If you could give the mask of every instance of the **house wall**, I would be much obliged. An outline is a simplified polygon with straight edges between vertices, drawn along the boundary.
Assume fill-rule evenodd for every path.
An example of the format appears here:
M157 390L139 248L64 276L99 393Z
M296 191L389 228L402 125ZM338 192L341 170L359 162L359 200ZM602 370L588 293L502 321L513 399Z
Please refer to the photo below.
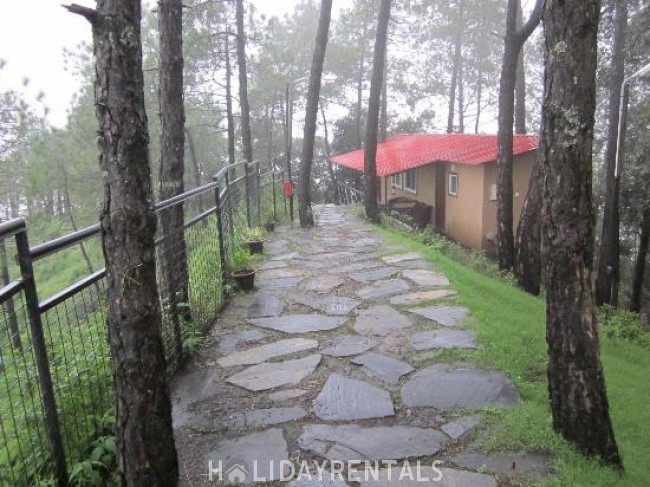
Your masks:
M491 163L475 166L445 163L439 163L417 168L417 193L390 186L390 177L380 177L380 202L384 203L393 198L403 196L435 207L435 197L436 165L445 164L445 190L446 222L445 233L454 240L467 246L489 252L493 251L497 225L497 201L491 199L491 186L497 182L497 163ZM536 153L532 152L515 157L513 168L513 197L514 231L517 228L531 176ZM459 188L457 197L447 194L449 172L459 174Z
M491 185L496 184L498 175L496 164L486 164L484 167L484 190L482 236L481 243L481 248L489 252L495 251L495 238L497 230L497 200L490 200ZM513 164L513 231L517 229L528 189L534 163L536 156L536 152L532 152L515 157Z
M449 173L458 174L458 196L450 196L447 190L446 199L446 233L449 237L462 244L475 248L481 248L482 242L482 227L483 223L482 214L484 184L483 180L484 170L483 166L472 166L447 163L446 168L446 189L448 190Z
M380 200L383 204L392 198L401 197L405 197L433 206L435 202L435 165L424 166L416 169L416 176L417 184L416 193L404 189L392 187L390 177L381 177L381 186L382 194ZM389 190L387 195L384 193L386 188Z

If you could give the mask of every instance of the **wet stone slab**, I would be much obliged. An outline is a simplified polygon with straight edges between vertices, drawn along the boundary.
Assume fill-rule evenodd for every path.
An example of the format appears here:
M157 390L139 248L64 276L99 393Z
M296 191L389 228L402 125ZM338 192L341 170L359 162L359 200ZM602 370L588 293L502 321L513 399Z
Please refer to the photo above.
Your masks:
M290 265L287 262L270 260L260 266L261 271L277 269L287 267Z
M277 357L314 349L318 347L318 341L300 338L289 339L282 340L241 351L232 353L224 357L220 358L217 362L221 367L229 367L241 365L255 365Z
M380 389L365 382L344 377L338 374L331 374L328 378L318 397L314 401L314 409L316 416L324 420L345 421L394 416L395 412L390 395L387 391Z
M438 289L430 291L424 291L405 294L391 298L389 303L392 305L412 305L420 303L424 301L443 299L454 297L458 294L455 291L447 289Z
M313 372L321 361L321 355L312 355L305 358L274 363L264 363L250 367L228 378L227 382L251 391L258 391L271 389L289 384L296 385Z
M371 461L398 460L410 457L417 457L434 455L442 449L448 440L446 436L437 430L406 426L396 426L364 427L357 425L325 425L317 424L305 426L298 440L301 449L314 452L330 460L351 461L356 460L360 461L367 460Z
M383 266L382 262L374 261L368 261L364 262L358 262L341 267L335 270L338 272L346 273L350 273L362 271L366 271Z
M342 277L335 275L326 274L309 280L305 285L304 288L307 292L326 293L330 292L344 283L344 281Z
M300 304L322 312L326 314L343 316L348 314L360 305L361 301L350 298L319 294L315 293L306 293L302 294L295 294L289 297L292 303Z
M295 288L305 279L302 277L291 277L287 278L280 278L268 279L258 278L255 283L256 287L265 289L270 290L286 290Z
M461 325L463 321L469 314L469 310L466 308L454 306L429 306L431 307L414 308L407 310L410 312L436 322L440 325L447 327L455 327Z
M268 481L277 480L291 471L287 461L289 460L287 446L281 429L275 428L234 439L222 441L207 457L205 465L211 460L215 466L221 461L225 480L231 480L231 483L241 485L254 485L255 477L262 478Z
M476 341L475 333L467 330L445 329L420 332L413 335L409 338L410 345L414 350L421 351L436 349L452 349L456 348L465 349L474 349L478 348Z
M491 454L470 451L461 453L452 457L450 461L459 467L476 470L480 469L489 472L499 474L504 474L537 482L555 473L553 465L553 457L549 455L528 453L524 454L507 452Z
M302 269L294 267L284 267L275 269L260 271L257 273L257 277L262 280L277 279L290 278L301 277L305 275L306 271Z
M277 317L251 319L251 323L260 327L288 333L306 333L318 331L329 331L341 326L346 322L347 318L338 316L333 317L316 314L298 314L294 315L288 315Z
M375 353L371 352L352 359L352 363L363 366L362 369L366 372L388 383L397 384L402 376L409 374L415 370L410 364L396 359Z
M422 269L406 269L402 271L403 277L412 280L419 286L428 287L440 287L449 286L449 280L444 274Z
M421 371L411 378L402 389L402 399L407 407L429 407L441 410L454 410L460 408L471 409L489 407L512 407L520 404L521 400L519 393L514 385L503 373L492 370L482 370L459 364L454 365L444 364L438 364Z
M363 335L370 336L387 336L408 328L412 324L408 318L389 306L382 305L373 306L365 310L360 311L355 321L354 326L355 331Z
M245 411L238 411L229 416L228 421L228 427L239 429L246 428L256 428L284 423L298 420L303 418L308 414L303 407L287 407L285 408L273 408Z
M463 437L479 424L481 420L481 417L477 415L472 415L470 416L465 416L453 421L447 423L440 428L440 429L452 439L457 440Z
M219 338L219 344L217 350L220 353L225 353L233 351L237 348L238 344L242 343L259 341L265 338L267 336L264 332L257 330L244 330L244 331L225 334Z
M342 479L346 478L345 474L332 473L326 470L319 472L314 466L310 471L309 475L304 476L300 476L287 484L287 487L346 487L347 485Z
M272 295L263 293L257 293L253 303L248 308L248 317L250 318L269 317L280 316L285 308L285 303L280 299Z
M282 402L300 397L306 394L309 391L302 389L284 389L286 390L281 390L268 394L269 399L275 402Z
M352 273L348 276L355 281L364 283L371 282L388 279L399 271L396 267L386 266L382 266L384 267L379 267L368 270Z
M363 288L356 292L357 296L362 299L377 299L403 293L409 290L409 285L404 279L389 279L391 280L378 281L369 286Z
M386 256L382 257L382 261L383 261L387 264L393 264L406 261L410 261L423 258L422 254L415 252L407 253Z
M369 350L377 345L378 341L372 338L356 335L341 335L321 343L320 352L325 355L336 357L346 357L360 354Z
M496 479L488 475L441 467L438 467L435 471L432 467L423 465L419 466L412 466L411 470L412 476L407 472L401 476L401 470L398 465L390 470L381 470L376 480L372 475L358 477L360 487L418 487L429 485L440 487L497 487Z

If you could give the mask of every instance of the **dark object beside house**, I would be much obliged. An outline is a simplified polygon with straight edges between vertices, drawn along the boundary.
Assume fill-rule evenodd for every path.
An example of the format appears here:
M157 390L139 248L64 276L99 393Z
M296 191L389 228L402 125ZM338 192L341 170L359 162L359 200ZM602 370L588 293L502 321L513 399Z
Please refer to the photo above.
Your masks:
M387 213L391 216L396 217L400 220L419 230L423 229L432 222L433 206L404 197L397 197L389 200L387 207Z

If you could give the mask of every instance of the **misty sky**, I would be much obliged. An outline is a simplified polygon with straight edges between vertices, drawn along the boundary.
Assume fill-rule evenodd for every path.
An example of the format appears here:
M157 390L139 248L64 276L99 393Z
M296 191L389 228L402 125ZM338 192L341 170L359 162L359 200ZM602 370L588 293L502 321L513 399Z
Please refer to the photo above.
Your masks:
M79 82L71 73L64 71L63 48L73 50L82 41L91 42L91 31L88 23L80 17L69 13L61 7L61 3L75 3L91 7L95 6L95 0L76 0L68 2L60 0L18 0L10 2L4 0L0 17L0 58L6 62L4 69L0 70L0 90L21 86L21 80L26 77L30 79L30 84L26 91L28 99L33 101L39 91L46 93L45 104L50 111L48 118L52 124L61 127L65 125L66 113L73 95L79 86ZM281 15L292 10L299 0L250 0L260 12L269 15Z

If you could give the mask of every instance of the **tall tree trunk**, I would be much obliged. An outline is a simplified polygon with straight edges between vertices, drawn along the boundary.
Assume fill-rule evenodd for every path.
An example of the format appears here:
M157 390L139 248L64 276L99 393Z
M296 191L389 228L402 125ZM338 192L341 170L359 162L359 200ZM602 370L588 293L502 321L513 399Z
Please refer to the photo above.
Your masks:
M363 82L365 78L365 73L364 69L366 53L366 45L367 25L364 21L362 34L359 39L359 56L357 74L357 99L355 115L356 121L357 148L361 148L363 144L362 125L363 90Z
M462 50L464 23L465 23L464 14L464 0L458 0L458 8L456 25L457 33L454 42L454 49L452 75L449 92L448 110L447 133L450 134L454 132L454 125L456 98L456 94L461 67L462 59Z
M272 159L273 155L273 129L275 109L275 101L271 106L270 117L268 113L268 105L267 108L267 112L266 116L267 120L267 156L269 169L273 172L274 168Z
M514 242L513 187L513 135L515 92L518 58L523 45L539 23L541 15L542 0L538 0L528 21L521 29L517 29L517 19L519 0L508 0L507 11L505 42L500 82L499 105L498 153L497 212L497 240L499 267L503 272L512 269L515 255Z
M548 384L554 428L584 453L598 456L606 463L616 467L622 466L610 418L603 371L599 355L598 329L595 311L591 269L593 252L592 155L594 116L596 97L597 37L600 9L600 0L565 0L561 2L546 2L544 12L546 65L545 72L544 123L542 128L544 176L543 251L546 273L548 365Z
M365 210L366 216L371 222L380 223L380 218L377 190L378 186L378 181L376 167L376 161L378 130L378 123L381 91L385 73L387 34L390 17L391 0L381 0L373 60L373 67L368 108L368 115L366 126L364 154L365 194Z
M540 146L538 157L535 162L516 235L515 258L514 272L519 286L529 293L535 295L539 295L541 288L542 269L541 254L541 224L543 177L543 165L540 159L544 151Z
M640 312L641 308L644 278L646 264L646 260L650 238L650 205L644 211L641 226L641 232L638 251L635 265L634 274L630 304L630 311Z
M252 136L250 124L250 110L248 98L248 83L246 53L246 36L244 28L244 9L243 0L236 0L236 16L237 38L237 58L239 73L239 93L241 112L241 121L242 141L244 156L249 163L253 161L253 153Z
M619 119L619 103L621 95L621 87L624 80L625 60L625 46L628 16L627 0L617 0L616 8L611 71L609 91L609 113L608 130L605 157L605 198L603 220L598 261L598 269L596 289L596 301L598 305L606 303L618 306L619 253L619 211L618 207L619 191L619 183L615 175L616 156Z
M475 126L474 130L475 134L479 134L480 130L480 120L482 112L482 101L483 79L483 60L479 59L478 71L477 76L477 90L476 94L477 102L477 112L475 120Z
M332 0L322 0L317 35L311 68L306 110L299 185L299 217L301 226L306 227L314 225L311 203L311 172L313 160L314 147L321 83L321 79L324 63L331 17Z
M235 128L232 99L232 89L231 85L232 81L232 69L230 59L230 49L228 35L226 35L224 41L224 54L226 73L226 103L227 123L228 145L228 162L231 166L236 163L235 144ZM232 168L231 181L235 178L234 168Z
M380 142L384 142L388 136L388 109L387 102L388 104L387 95L388 72L387 53L387 48L385 49L384 64L384 74L382 83L381 100L380 118L379 139Z
M196 153L196 148L191 130L186 125L185 130L185 136L187 143L188 151L192 167L192 171L194 178L194 187L197 188L202 185L202 174L200 165ZM206 209L202 197L198 197L196 200L197 212L202 213Z
M465 132L465 124L464 117L465 119L464 92L464 69L462 59L462 50L461 53L461 60L460 64L458 68L458 88L457 86L458 94L458 132L462 134Z
M171 406L161 331L161 313L156 281L155 231L156 219L151 203L152 198L148 142L147 118L144 104L141 31L141 2L133 0L99 0L96 11L75 5L67 8L86 17L93 25L94 50L96 58L96 108L99 127L100 166L103 173L104 200L100 218L100 228L107 275L108 303L108 332L113 364L116 393L116 427L118 467L124 486L175 486L178 479L178 466L172 425Z
M516 134L527 134L526 115L526 84L525 61L525 50L521 47L517 62L517 68L515 88L515 98L514 129ZM521 29L523 25L523 13L521 4L521 0L517 0L517 29Z
M63 182L64 186L63 195L63 204L65 208L65 212L67 215L73 232L78 232L78 226L74 214L69 190L67 170L64 167ZM79 248L87 268L89 274L94 274L94 269L91 260L87 252L85 245L83 241L79 241ZM94 286L98 297L101 297L101 292L99 284L96 282Z
M324 132L325 153L326 155L327 161L326 161L331 183L331 190L333 197L333 202L338 205L339 203L336 174L335 174L332 162L330 161L331 149L329 139L329 134L327 121L323 104L320 102L320 109L322 120Z

